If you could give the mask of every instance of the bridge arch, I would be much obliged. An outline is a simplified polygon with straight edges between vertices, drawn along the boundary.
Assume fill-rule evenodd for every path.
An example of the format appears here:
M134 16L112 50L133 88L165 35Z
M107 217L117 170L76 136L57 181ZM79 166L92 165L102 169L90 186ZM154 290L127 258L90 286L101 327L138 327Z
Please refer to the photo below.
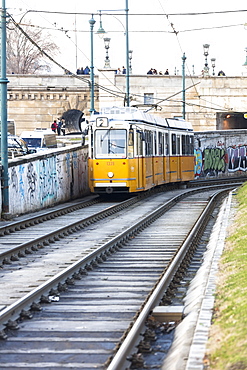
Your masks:
M70 109L68 110L62 114L61 119L63 119L65 122L65 134L70 134L81 133L83 130L83 123L85 123L84 113L80 110L76 109Z

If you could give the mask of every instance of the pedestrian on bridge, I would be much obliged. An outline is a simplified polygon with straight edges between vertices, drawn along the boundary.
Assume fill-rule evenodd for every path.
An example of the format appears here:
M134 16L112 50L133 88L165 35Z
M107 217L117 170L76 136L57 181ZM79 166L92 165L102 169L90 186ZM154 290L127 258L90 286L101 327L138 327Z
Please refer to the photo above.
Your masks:
M56 133L58 127L57 122L55 119L54 121L51 125L51 128L54 133Z
M61 120L59 119L58 118L57 127L57 132L60 137L61 134L61 129L63 124Z

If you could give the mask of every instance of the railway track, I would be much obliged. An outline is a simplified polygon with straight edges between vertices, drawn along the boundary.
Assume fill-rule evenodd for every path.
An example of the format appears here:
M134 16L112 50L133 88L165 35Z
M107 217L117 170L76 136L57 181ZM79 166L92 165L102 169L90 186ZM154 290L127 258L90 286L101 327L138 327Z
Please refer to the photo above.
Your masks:
M1 280L3 288L0 297L0 308L2 309L11 304L52 276L84 256L90 253L99 245L119 231L128 226L136 219L145 215L147 211L153 210L158 204L167 200L176 193L166 193L156 202L156 198L147 206L143 206L146 202L145 200L141 201L139 197L132 198L129 200L115 204L104 202L99 204L91 201L72 205L64 210L60 208L54 211L33 216L29 219L25 219L2 227L2 235L4 230L6 235L4 235L0 238L1 244L0 244L2 267ZM134 218L125 213L123 221L115 225L113 230L111 218L110 223L103 224L101 233L98 232L97 226L93 226L94 223L101 222L106 216L115 218L114 213L119 212L119 218L128 206L130 207L140 200L139 209L139 216L137 212ZM85 208L86 204L90 207Z
M89 233L93 234L94 243L92 247L87 246L82 255L74 256L66 269L61 271L62 266L58 267L61 272L49 272L49 276L41 277L33 290L29 289L28 293L12 303L0 312L0 323L2 338L9 338L0 344L0 353L2 368L34 369L41 368L103 368L106 362L111 369L120 369L126 362L126 358L133 349L153 305L157 303L164 293L166 285L163 285L159 293L153 293L154 287L160 285L162 280L166 280L165 284L172 280L176 272L173 270L168 281L162 274L170 269L169 263L183 253L178 251L181 245L187 245L185 250L189 248L190 242L185 241L190 229L197 223L197 229L202 221L196 222L205 207L212 192L208 188L205 196L201 194L198 200L197 189L175 198L175 191L153 197L153 203L142 201L139 207L133 205L124 211L119 212L117 219L114 214L106 220L100 221L95 228L90 224L83 234L78 229L72 238L70 235L64 248L58 250L60 257L69 246L69 251L76 245L82 249L83 240ZM130 328L137 325L139 330L128 343L127 350L121 350L127 346L123 340ZM155 299L147 305L146 297L155 294ZM101 230L107 232L97 240L96 231ZM111 361L119 345L123 341L117 356ZM5 274L6 280L17 271ZM136 324L140 318L142 316L142 324ZM119 354L124 353L119 361ZM59 239L55 244L61 244ZM112 228L114 220L114 233ZM189 236L194 240L195 236ZM4 271L8 265L4 265ZM30 260L28 264L30 270Z

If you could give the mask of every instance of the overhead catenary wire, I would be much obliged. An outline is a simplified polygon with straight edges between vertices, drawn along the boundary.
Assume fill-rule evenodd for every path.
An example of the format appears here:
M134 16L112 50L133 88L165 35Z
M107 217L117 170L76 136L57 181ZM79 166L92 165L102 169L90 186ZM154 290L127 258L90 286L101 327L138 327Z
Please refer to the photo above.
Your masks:
M90 86L91 82L87 79L80 76L81 75L74 74L74 73L70 71L58 62L40 47L25 31L14 19L10 14L10 17L13 23L28 39L33 45L37 47L40 52L55 64L59 67L65 72L69 72L69 74L84 82ZM95 85L104 90L107 92L110 92L114 94L121 94L122 92L123 96L125 93L120 91L114 91L103 86L98 85L100 84L95 83Z
M166 17L172 30L176 37L181 53L182 54L183 54L183 50L180 42L178 33L175 28L174 24L170 21L169 17L166 13L165 15ZM194 87L198 98L200 101L201 97L197 90L196 85L198 85L198 83L194 83L194 79L191 73L187 63L185 63L186 65L186 67L189 73L189 76L193 84L192 87ZM193 105L191 102L181 101L182 105L183 103L189 106L195 107L208 108L207 106L202 106L202 104L197 104L193 103ZM212 104L219 107L217 109L215 106L215 108L211 106L210 109L215 110L226 110L226 108L221 106L217 104ZM165 13L164 9L160 1L161 0L158 0L162 9L164 12ZM187 90L187 89L188 88L184 89ZM218 28L220 27L215 27Z
M13 23L28 39L32 44L36 46L41 53L59 67L65 72L69 72L69 74L78 79L86 83L90 87L91 83L88 79L84 78L79 75L73 73L63 66L52 57L39 46L25 31L20 25L19 23L15 21L13 17L9 14L8 15L9 17ZM105 87L96 83L95 82L95 86L114 96L122 98L125 98L125 92L124 92L119 89L121 91L116 91ZM158 98L160 102L169 101L171 101L171 97L177 95L182 92L180 91L171 96L163 99ZM134 97L142 97L143 99L143 95L135 94L130 94ZM193 103L188 104L186 105L196 106L200 106L200 105ZM216 110L220 110L221 109L216 108L208 107L203 107L206 108ZM188 88L194 87L198 84L194 84ZM227 111L225 110L227 109L222 107L221 110ZM198 98L200 98L199 94L198 93ZM178 35L175 32L176 36Z
M160 1L161 0L158 0L161 7L167 20L169 25L172 30L172 31L175 35L177 43L178 43L181 54L181 55L185 55L184 51L181 45L181 43L178 36L179 31L176 31L174 24L171 22L168 13L167 15L163 6ZM196 86L196 85L193 80L193 78L191 74L188 66L186 62L186 67L189 72L189 75L191 79L192 83L195 88L195 90L198 97L199 95ZM183 101L182 104L184 104L187 102ZM186 88L185 90L187 90Z
M219 11L197 12L188 12L178 13L180 12L174 13L167 13L168 16L197 16L204 15L223 14L236 13L247 12L247 9L241 9L237 10L229 10ZM84 15L91 16L93 12L70 12L58 11L40 10L28 9L26 13L30 12L37 13L57 14L72 15ZM129 11L128 15L131 16L164 16L164 14L162 13L130 13ZM125 10L122 11L118 13L115 11L104 12L105 15L108 15L125 16Z

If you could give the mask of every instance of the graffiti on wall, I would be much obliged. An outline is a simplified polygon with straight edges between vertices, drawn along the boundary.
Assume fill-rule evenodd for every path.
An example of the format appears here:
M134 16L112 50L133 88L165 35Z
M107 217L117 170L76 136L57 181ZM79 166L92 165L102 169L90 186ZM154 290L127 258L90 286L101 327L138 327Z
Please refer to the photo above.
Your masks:
M203 158L201 149L199 148L195 149L194 150L195 162L194 173L196 177L199 177L202 171L203 162Z
M206 147L203 151L199 148L195 149L194 154L195 152L195 177L212 177L217 176L221 173L224 173L226 170L227 161L227 157L225 149L221 146L219 147Z
M37 210L59 202L68 200L72 197L76 197L80 196L84 193L88 192L86 170L87 161L83 161L88 157L84 153L85 149L43 157L35 160L31 159L16 165L9 167L9 181L10 203L10 212L14 214L19 214Z
M40 161L39 162L39 193L40 203L42 204L51 198L55 201L58 188L57 186L56 171L56 158L54 157L49 157L51 158L46 158Z
M18 188L19 190L18 181L18 176L16 167L12 167L11 169L10 178L10 185L12 188L14 193L17 194L18 194Z
M57 156L56 159L56 169L57 187L61 192L64 186L63 175L64 177L64 168L63 166L64 160L62 156Z
M247 147L246 145L242 145L238 147L234 147L232 146L227 148L228 164L228 170L229 172L242 171L247 171Z
M226 172L230 173L238 171L247 171L247 145L242 144L240 145L232 145L225 149L222 143L217 142L217 146L213 147L207 147L202 150L201 148L194 149L195 159L195 178L201 177L214 176L216 177L220 174L226 173Z
M32 162L29 162L27 168L27 191L29 195L30 203L33 204L34 204L35 200L35 194L37 186L37 174L34 168L34 166Z
M204 156L204 162L203 169L205 174L211 176L216 176L221 172L225 172L226 166L225 148L220 148L216 147L214 148L208 148L204 149L203 158Z
M25 177L24 176L24 172L25 168L24 165L20 165L18 170L19 186L19 192L21 199L21 200L25 200L25 186L24 181Z

